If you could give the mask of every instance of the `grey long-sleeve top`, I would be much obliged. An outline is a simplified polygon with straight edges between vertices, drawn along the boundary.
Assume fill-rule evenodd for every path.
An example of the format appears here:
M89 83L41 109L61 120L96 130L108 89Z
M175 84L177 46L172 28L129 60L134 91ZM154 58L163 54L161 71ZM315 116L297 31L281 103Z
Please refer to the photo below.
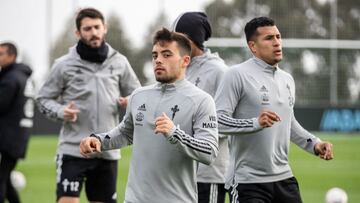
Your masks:
M225 72L228 68L225 64L223 60L215 53L211 53L210 49L206 49L202 55L191 58L191 62L187 68L186 73L186 79L195 85L209 94L214 97L217 89ZM227 136L219 135L219 152L217 157L215 161L211 165L199 164L197 175L197 181L204 183L225 183L225 175L227 170L229 158L228 140Z
M293 109L295 101L295 85L292 76L279 68L270 66L263 61L255 57L233 67L226 73L215 97L219 122L219 132L232 135L230 138L230 165L226 185L228 187L236 183L261 183L279 181L293 176L291 169L288 162L289 144L291 141L310 153L314 153L314 145L321 141L303 128L295 119ZM257 120L258 116L263 109L274 111L280 116L281 121L276 123L270 128L261 129ZM250 133L243 131L248 128L252 128L254 132Z
M209 165L215 158L218 152L218 137L215 104L211 96L197 88L185 79L172 84L159 84L137 89L131 96L123 122L118 126L109 132L98 135L102 142L102 146L104 150L117 148L132 144L132 158L130 166L128 181L125 194L125 202L137 203L144 202L168 203L169 202L197 202L196 173L198 161ZM160 116L163 112L174 121L175 126L170 136L166 137L163 135L154 133L156 117Z
M49 76L37 95L37 103L41 112L51 119L59 121L63 121L64 115L63 111L66 105L72 101L80 112L78 114L78 118L76 122L63 122L59 138L58 153L71 155L78 157L84 157L80 154L79 145L82 138L87 137L90 133L107 131L115 127L119 122L119 108L117 100L122 96L129 96L140 84L126 57L116 51L107 44L109 50L107 59L101 64L91 62L82 60L76 50L75 46L70 49L68 54L56 60ZM95 155L96 157L114 160L120 158L120 154L119 150L114 150Z

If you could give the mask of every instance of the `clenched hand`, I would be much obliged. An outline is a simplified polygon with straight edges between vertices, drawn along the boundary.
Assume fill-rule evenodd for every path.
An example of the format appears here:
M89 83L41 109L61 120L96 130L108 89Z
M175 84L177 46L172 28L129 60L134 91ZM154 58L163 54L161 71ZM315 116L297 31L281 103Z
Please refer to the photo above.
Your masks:
M258 118L259 123L262 128L265 128L270 127L276 122L277 122L281 121L280 117L274 112L266 110L263 110Z
M156 118L155 123L155 133L161 133L166 136L169 136L174 126L174 124L170 118L164 113L162 113L162 115Z
M98 138L92 137L85 137L87 138L83 138L80 143L80 153L85 157L89 157L90 154L94 152L101 152L101 143Z
M329 160L333 159L333 145L329 142L324 141L326 142L321 142L316 144L314 147L315 154L319 155L320 158L325 160Z

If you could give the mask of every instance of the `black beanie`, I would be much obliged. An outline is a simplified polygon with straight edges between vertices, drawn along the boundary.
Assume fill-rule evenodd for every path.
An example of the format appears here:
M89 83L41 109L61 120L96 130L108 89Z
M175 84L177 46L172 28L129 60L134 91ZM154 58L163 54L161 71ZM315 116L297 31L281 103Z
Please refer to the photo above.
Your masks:
M173 31L185 34L201 49L205 49L203 44L205 40L206 42L211 36L212 32L210 24L208 21L207 16L205 13L201 12L187 12L185 13L180 15L176 20L173 25Z

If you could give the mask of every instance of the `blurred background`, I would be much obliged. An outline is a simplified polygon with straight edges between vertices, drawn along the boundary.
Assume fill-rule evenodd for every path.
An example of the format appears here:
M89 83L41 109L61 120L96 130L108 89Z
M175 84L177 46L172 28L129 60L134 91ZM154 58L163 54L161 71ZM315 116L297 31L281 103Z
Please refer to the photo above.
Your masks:
M159 0L146 1L134 0L129 1L119 0L35 0L31 1L21 0L0 0L0 41L12 41L17 45L20 53L19 61L29 64L34 69L35 91L41 86L49 71L54 60L67 52L68 48L76 43L74 17L79 8L94 7L104 12L109 29L106 39L113 47L127 56L142 84L146 85L154 82L151 61L151 38L154 31L162 27L170 27L170 23L181 13L187 11L206 11L213 28L213 38L207 42L207 46L218 53L229 66L242 62L251 56L248 50L243 30L246 22L255 16L268 16L274 19L282 35L284 59L280 64L281 68L293 75L296 85L296 96L295 113L298 120L304 127L322 138L333 142L335 149L335 160L328 162L321 161L292 146L290 161L295 174L298 178L305 203L316 203L323 202L326 191L332 187L342 187L348 194L350 203L360 202L360 117L360 5L357 0L305 0L299 1L277 0ZM25 202L55 202L55 168L54 159L59 124L47 120L35 112L33 133L28 152L28 158L17 167L24 173L28 183L21 194ZM119 202L122 201L127 174L127 161L131 156L131 148L126 148L119 166Z

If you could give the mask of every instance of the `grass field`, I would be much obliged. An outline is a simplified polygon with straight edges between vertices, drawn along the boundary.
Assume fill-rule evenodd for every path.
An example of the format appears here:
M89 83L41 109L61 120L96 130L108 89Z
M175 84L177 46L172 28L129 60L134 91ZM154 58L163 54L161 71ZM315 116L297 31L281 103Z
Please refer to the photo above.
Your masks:
M335 159L327 162L310 155L306 152L293 145L291 146L290 161L293 171L299 182L304 203L323 203L326 191L332 187L340 187L347 191L349 198L349 203L360 203L360 135L341 135L337 134L329 135L319 134L322 139L331 141L334 145ZM17 169L23 173L27 179L27 187L19 193L24 203L48 203L55 202L55 153L57 141L57 137L53 136L33 136L31 139L26 160L19 162ZM122 158L119 163L118 192L118 203L123 202L129 163L131 156L131 148L128 147L122 150ZM87 202L85 197L81 196L81 202Z

